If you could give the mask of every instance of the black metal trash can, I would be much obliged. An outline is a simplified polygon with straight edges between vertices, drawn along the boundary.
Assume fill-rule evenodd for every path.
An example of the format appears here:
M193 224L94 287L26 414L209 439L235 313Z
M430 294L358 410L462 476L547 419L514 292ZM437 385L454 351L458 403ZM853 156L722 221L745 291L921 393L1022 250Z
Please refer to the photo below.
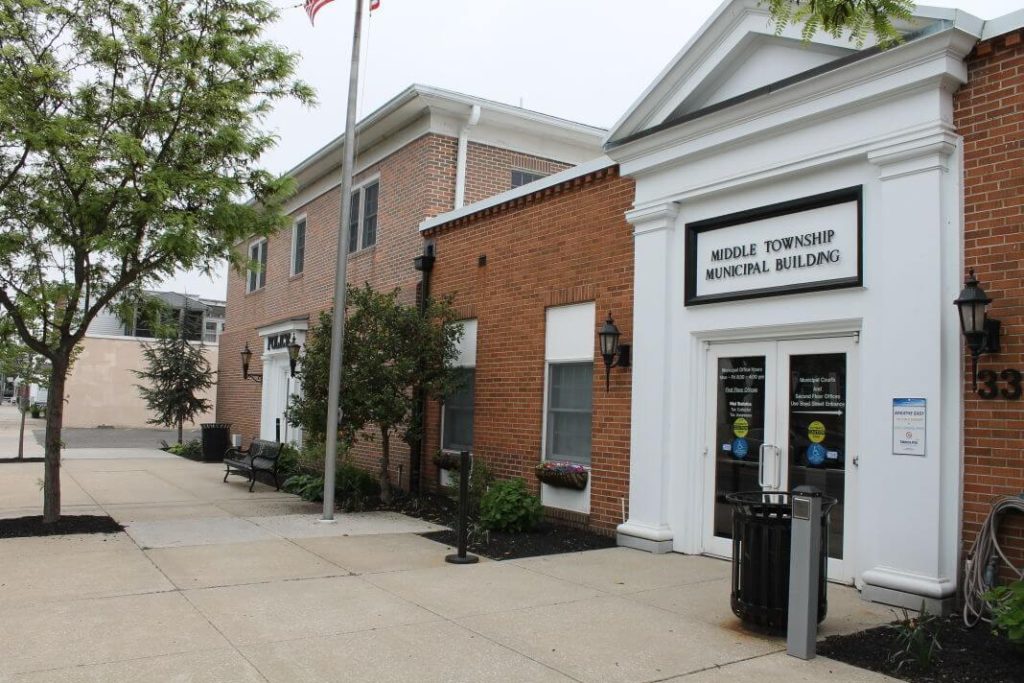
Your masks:
M226 451L230 445L230 423L201 423L202 444L202 454L204 462L218 462L223 460Z
M745 622L773 631L785 631L788 621L788 612L792 503L793 492L758 492L729 493L726 498L733 506L733 555L731 605L733 612ZM836 502L835 498L823 496L821 517L822 535L818 592L818 624L823 621L827 612L827 572L829 512Z

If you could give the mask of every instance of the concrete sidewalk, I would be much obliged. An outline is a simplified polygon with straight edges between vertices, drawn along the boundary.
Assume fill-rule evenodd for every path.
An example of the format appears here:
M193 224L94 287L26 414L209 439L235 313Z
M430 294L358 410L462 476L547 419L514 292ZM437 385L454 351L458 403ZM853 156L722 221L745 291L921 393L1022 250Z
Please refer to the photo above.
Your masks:
M337 525L318 523L318 507L260 485L252 495L241 477L221 483L222 467L159 454L144 458L70 459L62 468L66 514L107 513L128 527L123 534L0 540L0 681L666 681L882 681L886 678L822 658L806 663L786 657L782 640L746 632L729 611L729 563L707 558L612 549L468 566L445 565L446 547L414 534L435 526L391 513L339 514ZM0 516L38 515L40 464L0 465ZM888 609L862 602L852 589L832 585L825 634L853 631L892 620Z

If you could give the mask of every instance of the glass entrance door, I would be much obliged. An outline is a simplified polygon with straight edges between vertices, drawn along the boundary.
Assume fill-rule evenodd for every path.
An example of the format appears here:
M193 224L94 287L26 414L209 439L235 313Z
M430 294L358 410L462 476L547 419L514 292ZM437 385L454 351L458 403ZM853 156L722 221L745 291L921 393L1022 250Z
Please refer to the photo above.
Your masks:
M705 551L712 555L731 556L732 510L725 497L736 491L785 491L800 486L814 486L840 501L832 510L829 541L829 578L846 582L853 577L846 569L850 533L851 473L849 469L856 456L855 401L856 358L854 341L849 338L713 345L709 351L707 386L708 406Z

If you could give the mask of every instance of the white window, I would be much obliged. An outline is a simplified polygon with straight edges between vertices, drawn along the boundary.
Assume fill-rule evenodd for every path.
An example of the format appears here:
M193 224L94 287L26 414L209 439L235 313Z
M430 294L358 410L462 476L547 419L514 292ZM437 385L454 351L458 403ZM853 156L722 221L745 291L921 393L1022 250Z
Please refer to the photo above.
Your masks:
M368 248L375 245L377 236L379 197L379 181L375 180L359 188L353 190L350 200L350 212L348 246L349 253Z
M457 390L445 398L442 407L441 447L445 450L456 451L473 451L473 428L475 393L475 373L477 320L465 320L453 324L463 326L463 335L459 343L459 356L455 364L460 368L461 384Z
M550 460L567 460L587 465L591 463L592 399L594 383L595 307L593 303L548 308L546 318L546 340L545 349L546 367L544 457Z
M292 248L291 271L292 276L300 274L304 271L304 259L306 240L307 222L305 217L302 217L293 224L292 239Z
M223 328L223 322L218 320L205 320L204 323L203 342L206 343L217 344L219 341L219 336Z
M266 285L267 249L267 239L261 239L250 244L249 251L249 255L250 267L248 273L247 292L252 292L262 288Z

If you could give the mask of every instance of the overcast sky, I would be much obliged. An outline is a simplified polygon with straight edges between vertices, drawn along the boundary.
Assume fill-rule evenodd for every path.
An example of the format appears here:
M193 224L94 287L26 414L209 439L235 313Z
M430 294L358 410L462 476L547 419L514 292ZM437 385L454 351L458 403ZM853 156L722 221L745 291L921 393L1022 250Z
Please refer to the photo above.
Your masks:
M422 0L382 0L380 9L372 13L365 42L360 99L360 119L413 83L441 87L603 127L611 127L721 3L717 0ZM281 9L281 19L270 29L269 38L301 54L299 77L317 89L318 105L311 109L289 103L281 105L266 122L279 137L279 144L263 161L271 171L285 172L343 131L354 5L352 0L337 0L321 9L314 29L297 0L270 0ZM226 298L225 268L212 278L186 274L166 282L164 288L216 298ZM987 20L1021 8L1023 0L939 0L927 4L962 8Z

